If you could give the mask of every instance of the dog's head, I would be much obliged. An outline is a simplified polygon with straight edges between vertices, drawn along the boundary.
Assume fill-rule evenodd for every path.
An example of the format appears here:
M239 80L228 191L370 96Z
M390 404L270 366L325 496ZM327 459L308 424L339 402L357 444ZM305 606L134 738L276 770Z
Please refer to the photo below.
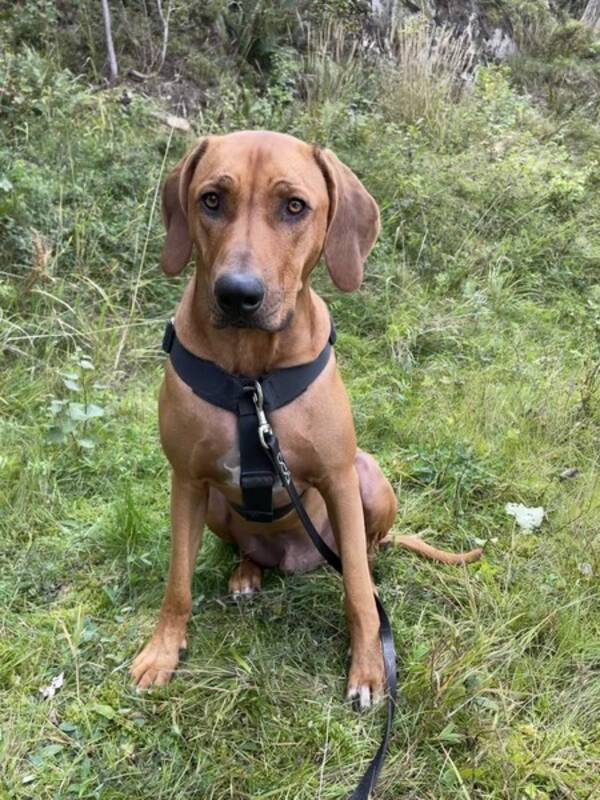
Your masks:
M167 233L160 264L167 275L178 274L190 258L194 244L197 252L198 279L206 293L212 323L217 326L252 327L270 331L281 330L292 317L298 295L322 253L333 281L343 292L359 288L363 274L363 264L379 233L379 207L354 174L332 153L284 134L257 131L202 138L172 170L163 188L163 215Z

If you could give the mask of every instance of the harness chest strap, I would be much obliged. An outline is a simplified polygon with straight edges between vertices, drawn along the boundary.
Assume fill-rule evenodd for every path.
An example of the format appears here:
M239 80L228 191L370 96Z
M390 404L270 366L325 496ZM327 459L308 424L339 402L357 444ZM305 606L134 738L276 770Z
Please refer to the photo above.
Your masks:
M213 362L199 357L187 350L177 337L173 320L167 323L163 341L163 350L170 355L172 365L178 375L192 390L197 396L212 404L236 414L238 421L238 431L240 454L240 484L243 502L242 506L232 504L234 509L249 521L267 523L280 518L291 511L291 504L281 508L273 508L272 494L276 476L271 462L259 440L256 423L256 410L252 398L256 385L260 386L261 397L265 411L271 412L291 402L306 390L327 365L335 339L335 330L333 323L327 344L314 360L297 366L276 369L255 378L240 374L229 373Z

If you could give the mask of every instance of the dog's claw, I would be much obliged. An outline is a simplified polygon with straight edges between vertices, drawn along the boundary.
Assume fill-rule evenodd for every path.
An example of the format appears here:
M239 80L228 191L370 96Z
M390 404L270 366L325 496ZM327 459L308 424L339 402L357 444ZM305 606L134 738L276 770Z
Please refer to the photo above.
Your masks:
M358 657L356 648L352 647L351 665L348 680L347 699L352 703L354 710L365 711L380 702L383 696L385 688L385 675L380 643L377 639L373 646L372 650L362 653Z
M249 559L243 559L233 572L229 581L229 590L234 599L251 596L259 591L261 587L262 577L262 572L261 568Z
M181 635L168 636L155 634L135 659L130 668L130 673L138 692L154 686L165 686L171 678L179 661L179 654L186 646L185 636Z
M372 690L370 686L364 684L362 685L349 687L347 693L347 698L352 704L354 711L365 711L380 702L382 698L381 692Z
M234 600L240 600L244 598L249 598L254 595L258 592L258 588L246 584L241 587L237 589L232 592L232 596Z

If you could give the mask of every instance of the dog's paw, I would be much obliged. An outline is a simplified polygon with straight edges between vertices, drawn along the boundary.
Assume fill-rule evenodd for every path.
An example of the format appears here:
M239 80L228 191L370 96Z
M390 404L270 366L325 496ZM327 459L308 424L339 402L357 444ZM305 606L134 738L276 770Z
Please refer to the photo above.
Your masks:
M365 711L382 700L385 690L385 676L380 644L372 649L370 654L359 657L353 656L348 679L347 698L356 710Z
M229 580L229 591L235 599L252 595L260 590L262 582L262 569L253 562L248 559L244 559L236 568Z
M169 681L179 661L180 650L185 649L186 645L185 635L178 633L160 633L155 634L132 663L130 673L138 690L148 689L152 686L163 686Z

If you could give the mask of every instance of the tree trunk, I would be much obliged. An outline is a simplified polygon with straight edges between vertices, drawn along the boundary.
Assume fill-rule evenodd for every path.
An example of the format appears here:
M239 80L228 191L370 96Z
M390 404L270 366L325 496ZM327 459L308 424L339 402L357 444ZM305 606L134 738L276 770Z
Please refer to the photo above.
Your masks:
M588 1L580 21L594 29L600 29L600 0L588 0Z
M102 0L102 8L104 23L110 79L111 84L115 82L118 76L118 67L112 35L112 29L110 9L108 4L108 0Z

